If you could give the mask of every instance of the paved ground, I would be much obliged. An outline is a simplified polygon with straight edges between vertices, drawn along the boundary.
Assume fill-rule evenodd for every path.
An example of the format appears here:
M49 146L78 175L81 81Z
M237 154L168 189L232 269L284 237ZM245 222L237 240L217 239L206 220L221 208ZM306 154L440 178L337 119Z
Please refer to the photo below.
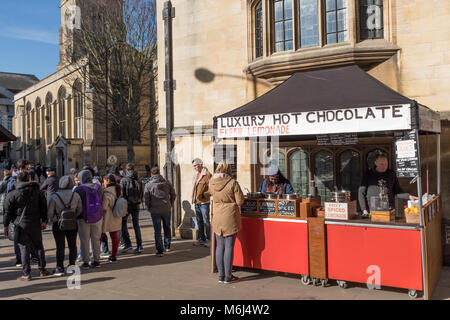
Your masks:
M278 273L239 269L234 273L243 280L234 284L226 285L217 283L217 274L210 273L210 264L209 249L202 247L194 247L191 240L175 240L172 246L173 250L162 257L155 257L152 223L147 212L141 212L142 231L144 240L144 252L138 256L132 253L119 256L118 264L108 264L104 259L100 268L86 271L82 270L81 279L81 290L71 290L67 288L67 277L55 277L39 278L37 266L33 265L33 281L25 283L17 281L16 277L20 275L20 270L13 265L15 261L11 242L3 237L3 225L1 225L0 242L0 299L36 299L43 300L66 299L134 299L213 300L299 300L378 300L382 299L395 300L410 300L406 290L387 288L380 290L369 290L363 285L352 285L346 289L340 289L332 279L326 288L302 285L297 277ZM441 279L432 299L450 299L450 267L445 267L441 275ZM44 232L44 245L46 249L47 265L50 271L55 267L55 245L50 229ZM131 227L130 234L134 235Z

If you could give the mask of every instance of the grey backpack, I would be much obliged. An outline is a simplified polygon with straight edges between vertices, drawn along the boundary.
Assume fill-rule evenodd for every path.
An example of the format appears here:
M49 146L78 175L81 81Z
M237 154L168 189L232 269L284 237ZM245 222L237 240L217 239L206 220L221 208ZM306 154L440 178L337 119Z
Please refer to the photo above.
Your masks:
M72 192L72 195L68 203L69 204L65 204L60 196L56 193L55 194L59 199L63 205L63 209L62 209L60 214L58 215L57 213L57 224L60 230L65 231L69 231L77 229L77 218L75 210L71 208L71 205L74 194Z
M123 217L127 215L128 213L128 203L126 199L121 196L119 196L118 198L117 196L112 212L114 217Z

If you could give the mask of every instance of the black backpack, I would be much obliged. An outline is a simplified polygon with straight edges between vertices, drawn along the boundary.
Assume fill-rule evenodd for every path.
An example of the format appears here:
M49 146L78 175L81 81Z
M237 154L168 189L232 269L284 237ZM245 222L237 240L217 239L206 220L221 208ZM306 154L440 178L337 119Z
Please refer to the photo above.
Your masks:
M57 224L60 230L65 231L71 231L77 229L77 218L75 210L71 208L71 204L74 194L73 192L72 195L70 199L68 204L65 204L60 196L56 193L55 194L60 200L64 207L59 215L57 213Z
M141 202L141 187L138 181L130 178L130 183L127 183L126 188L126 194L128 203L134 205L139 205Z

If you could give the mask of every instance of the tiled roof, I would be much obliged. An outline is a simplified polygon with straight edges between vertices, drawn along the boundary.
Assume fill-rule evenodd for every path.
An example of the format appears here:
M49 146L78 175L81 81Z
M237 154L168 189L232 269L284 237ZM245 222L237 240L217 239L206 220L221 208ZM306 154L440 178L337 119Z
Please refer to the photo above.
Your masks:
M0 72L0 86L4 87L12 92L16 93L26 89L39 81L39 80L36 76L27 74L20 74L14 73Z

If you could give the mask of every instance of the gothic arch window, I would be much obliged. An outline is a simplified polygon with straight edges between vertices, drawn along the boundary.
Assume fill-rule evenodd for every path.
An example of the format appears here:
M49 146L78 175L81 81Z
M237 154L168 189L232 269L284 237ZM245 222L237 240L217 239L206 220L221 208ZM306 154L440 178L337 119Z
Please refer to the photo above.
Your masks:
M64 136L66 136L66 113L65 109L66 97L66 91L65 87L61 87L58 92L58 103L59 123L59 135Z
M36 145L40 145L41 143L41 109L42 111L41 105L42 107L41 99L38 97L36 100L35 105L36 123L36 132L35 136L36 140Z
M45 105L45 110L46 130L46 143L50 145L53 141L52 128L52 109L53 97L52 95L49 91L46 96Z
M274 150L273 152L269 152L268 155L269 161L269 165L274 165L278 166L279 169L282 174L286 177L287 177L285 158L285 157L284 153L278 150Z
M259 0L255 6L254 9L254 20L255 26L254 24L255 32L255 52L256 58L263 56L263 15L262 4L262 0Z
M77 79L74 84L72 89L73 95L74 120L74 132L75 138L82 138L83 136L83 118L84 114L83 105L82 86L81 81Z

